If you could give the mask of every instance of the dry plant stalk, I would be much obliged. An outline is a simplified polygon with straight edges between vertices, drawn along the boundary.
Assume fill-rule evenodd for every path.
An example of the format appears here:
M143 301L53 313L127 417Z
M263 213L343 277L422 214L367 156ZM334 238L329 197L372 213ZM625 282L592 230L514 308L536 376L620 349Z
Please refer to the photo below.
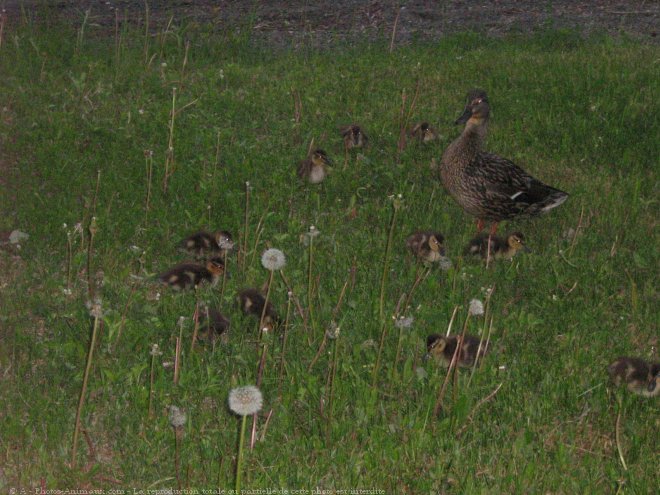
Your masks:
M85 401L88 382L93 360L93 354L96 343L100 319L101 318L100 310L94 313L94 320L91 339L87 355L87 360L77 409L72 442L71 464L72 468L76 466L77 458L77 450L78 438L81 426L81 417ZM91 305L96 304L90 299Z
M394 45L394 42L396 34L398 23L401 11L400 7L397 12L393 26L392 31L391 39L389 47L389 52L392 53Z
M168 142L168 147L166 151L166 156L163 183L163 192L167 193L169 179L174 172L174 155L173 138L175 121L176 111L176 97L177 87L172 87L172 107L170 115L169 135Z

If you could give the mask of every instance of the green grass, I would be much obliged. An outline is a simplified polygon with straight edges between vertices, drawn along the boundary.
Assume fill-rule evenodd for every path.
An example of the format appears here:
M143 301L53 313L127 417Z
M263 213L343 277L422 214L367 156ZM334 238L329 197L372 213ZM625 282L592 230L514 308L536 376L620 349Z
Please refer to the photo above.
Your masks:
M13 165L7 193L1 196L0 230L22 229L31 235L16 258L2 251L0 425L0 488L65 487L175 487L174 433L167 420L167 407L175 403L188 413L181 448L182 486L232 488L239 423L225 405L232 386L255 383L258 361L256 320L240 315L233 300L239 288L262 285L269 276L258 260L265 247L277 247L287 255L284 273L304 309L308 307L308 249L300 238L314 224L320 231L313 252L313 324L307 325L292 307L282 381L279 376L282 340L268 336L269 350L262 388L265 400L258 432L263 433L267 412L272 411L265 437L244 459L243 488L377 488L389 493L651 493L657 490L658 405L609 388L604 367L621 353L649 357L657 340L658 51L656 47L606 38L583 40L571 33L555 32L493 40L466 33L431 45L416 44L388 53L387 45L339 46L323 51L290 51L255 45L230 33L221 35L179 28L149 40L146 57L143 36L125 29L118 47L113 37L80 41L63 27L37 29L27 26L6 34L0 52L0 159ZM489 91L493 112L488 148L521 163L532 174L572 194L567 203L544 218L507 223L501 230L522 230L534 252L486 268L480 262L461 258L461 251L475 231L473 221L446 195L430 165L460 130L450 124L460 114L466 90L477 85ZM251 184L245 265L232 256L224 297L217 288L182 295L156 289L148 277L182 259L174 244L198 228L228 228L243 245L246 180ZM462 328L471 298L482 298L492 286L493 351L473 377L462 371L455 387L450 384L440 416L431 415L445 372L422 360L426 334L445 331L456 306L455 331ZM92 278L100 279L104 314L81 423L97 454L93 460L82 434L77 469L69 466L73 428L91 330L87 300L87 242L72 234L72 293L67 296L67 233L79 221L85 231L93 215L99 221L92 260ZM403 247L407 234L427 227L443 231L454 268L446 272L434 268L413 295L407 315L415 317L412 329L403 331L401 359L394 363L399 335L390 320L401 294L409 292L418 269ZM199 344L191 354L192 316L197 299L214 302L231 320L230 340L212 350ZM395 160L402 90L411 98L420 83L413 120L430 120L443 135L438 144L423 149L413 143ZM335 170L324 183L313 188L299 183L294 171L312 139L335 159ZM380 340L379 295L394 195L404 196L394 226L385 294L386 332L375 394L371 382ZM346 170L337 126L358 121L371 137L371 147L350 157ZM166 195L161 188L174 86L177 90L173 145L176 166ZM180 384L159 362L173 360L178 317L186 316ZM155 371L153 419L148 417L151 346L156 342L163 351ZM622 395L621 447L629 470L624 470L617 454L614 430L618 395ZM334 315L342 331L308 371ZM151 210L146 214L145 149L154 152ZM286 314L288 288L276 275L271 297L281 314ZM335 344L337 356L331 415L328 380ZM293 89L301 94L302 120L294 123ZM467 330L479 334L485 321L472 317ZM350 282L338 314L333 314L346 280ZM501 389L490 401L474 407L501 383ZM565 237L570 228L578 232L574 242ZM191 41L184 70L186 39Z

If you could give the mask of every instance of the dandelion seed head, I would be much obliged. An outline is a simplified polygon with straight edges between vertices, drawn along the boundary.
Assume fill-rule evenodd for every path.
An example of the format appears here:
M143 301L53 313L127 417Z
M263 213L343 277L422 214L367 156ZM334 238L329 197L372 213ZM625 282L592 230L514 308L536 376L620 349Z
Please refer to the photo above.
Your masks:
M89 311L90 316L93 318L98 318L98 319L102 318L103 313L102 308L102 302L101 298L97 296L93 301L87 301L86 306Z
M261 261L262 264L266 269L271 271L280 270L284 267L286 263L286 259L284 253L277 249L272 248L265 251L262 256Z
M261 410L263 403L263 397L261 391L255 386L249 385L235 388L230 391L228 400L230 409L236 414L240 416L245 416L254 414Z
M155 357L159 356L163 354L158 344L157 343L153 343L151 348L150 353L151 356Z
M185 425L187 417L185 412L175 405L169 405L169 422L172 427L176 429L181 427Z
M410 316L407 317L401 316L399 318L395 320L394 324L396 328L403 329L410 329L414 321L414 317Z
M441 256L438 261L438 265L442 271L446 271L450 270L453 266L453 263L450 258L449 258L445 256Z
M469 304L469 314L472 316L480 316L484 314L484 307L482 301L481 301L477 299L472 299Z

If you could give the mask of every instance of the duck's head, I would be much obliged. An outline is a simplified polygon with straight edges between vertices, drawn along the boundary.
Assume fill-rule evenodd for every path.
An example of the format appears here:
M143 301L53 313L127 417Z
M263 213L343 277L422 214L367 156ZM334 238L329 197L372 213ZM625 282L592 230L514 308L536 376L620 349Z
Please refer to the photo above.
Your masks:
M226 231L219 231L215 233L215 241L219 248L229 250L233 249L233 242L232 237L230 233Z
M321 149L315 149L311 155L311 159L314 164L320 164L329 165L332 163L331 162L325 151Z
M447 339L439 334L432 334L427 337L427 350L426 359L433 357L442 355L447 345Z
M485 91L480 89L472 89L467 96L467 104L463 113L455 122L455 124L464 124L469 121L476 124L480 124L488 119L490 110L488 99L488 97Z
M443 242L443 238L441 235L437 234L431 234L428 241L430 249L435 252L443 253L443 248L442 244Z
M219 276L223 274L224 270L224 263L222 259L218 257L214 257L207 262L206 265L207 270L214 276Z
M525 244L525 240L524 235L520 232L515 232L510 234L507 238L507 245L515 251L523 250L527 252L532 251Z

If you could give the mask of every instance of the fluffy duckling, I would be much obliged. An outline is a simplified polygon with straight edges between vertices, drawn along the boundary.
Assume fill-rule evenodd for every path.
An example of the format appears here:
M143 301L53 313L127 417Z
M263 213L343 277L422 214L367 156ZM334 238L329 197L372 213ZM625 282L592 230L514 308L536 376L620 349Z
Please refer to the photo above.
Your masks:
M344 141L345 149L360 148L365 147L368 143L368 137L357 124L349 124L351 125L344 126L340 128L340 132L342 137Z
M648 363L642 359L629 357L620 357L608 366L608 372L615 385L619 386L625 384L628 390L636 394L648 397L654 397L660 395L660 363Z
M510 259L514 256L521 250L529 252L530 250L525 244L525 239L522 233L518 232L513 232L505 238L493 235L490 240L490 256L496 258ZM488 254L489 235L481 234L470 241L464 252L465 255L479 255L486 260Z
M463 114L456 120L456 124L466 124L462 134L449 145L442 155L440 167L440 174L443 185L447 191L466 212L477 218L477 231L481 231L487 221L492 222L490 233L495 234L499 222L522 216L535 216L549 211L563 204L568 197L567 193L545 184L532 176L511 161L486 151L484 147L490 113L489 99L484 90L473 90L468 93L467 104Z
M432 334L427 337L427 356L432 358L439 362L444 366L449 366L456 350L459 335L442 336L437 334ZM463 338L463 342L457 357L457 364L461 367L470 367L474 365L478 353L480 360L486 353L485 342L481 343L481 340L477 337L466 335Z
M254 315L258 318L260 318L264 309L265 299L257 289L252 288L248 288L240 291L238 295L238 303L240 308L244 314ZM263 326L263 330L268 332L273 330L279 321L277 314L271 302L269 301L264 315Z
M308 158L301 162L298 167L297 172L298 177L313 184L317 184L321 182L326 178L328 171L327 167L331 166L331 162L326 153L320 149L315 149Z
M419 231L410 235L406 241L406 245L411 252L419 259L424 262L431 263L439 261L444 256L445 252L443 244L444 238L441 233L432 231Z
M421 143L426 144L431 142L437 139L438 137L437 131L427 122L421 122L414 125L409 132L409 137L416 139Z
M231 234L225 230L212 233L204 231L197 232L189 236L180 242L179 247L184 251L198 258L204 258L208 256L215 256L224 257L234 246Z
M216 257L208 261L205 266L200 264L190 263L183 263L175 266L159 275L158 278L164 284L176 290L183 290L191 288L197 288L202 282L209 282L212 286L216 285L220 277L224 271L224 264L222 259Z
M218 338L226 336L230 323L228 319L217 310L204 305L201 309L201 313L199 323L198 339L209 343L214 344Z

